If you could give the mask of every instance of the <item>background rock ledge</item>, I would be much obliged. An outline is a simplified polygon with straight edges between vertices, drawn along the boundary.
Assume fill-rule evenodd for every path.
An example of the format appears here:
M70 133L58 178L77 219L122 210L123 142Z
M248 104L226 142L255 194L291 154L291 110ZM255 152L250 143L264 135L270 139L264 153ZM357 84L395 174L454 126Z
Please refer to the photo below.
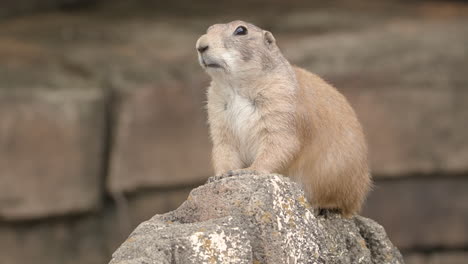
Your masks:
M396 247L391 243L382 227L372 220L358 216L352 219L344 219L336 213L318 217L316 212L306 201L298 185L279 175L245 175L220 180L208 183L193 190L186 201L177 210L161 215L157 215L138 226L135 230L113 255L110 264L177 263L403 263L402 256Z

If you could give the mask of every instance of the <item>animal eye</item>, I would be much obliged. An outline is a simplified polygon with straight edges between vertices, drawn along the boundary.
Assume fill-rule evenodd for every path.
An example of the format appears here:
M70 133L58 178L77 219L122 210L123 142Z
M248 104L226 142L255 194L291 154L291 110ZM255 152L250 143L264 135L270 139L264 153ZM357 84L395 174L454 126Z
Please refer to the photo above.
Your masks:
M238 26L234 32L234 35L246 35L247 33L247 28L243 26L239 26L239 28Z

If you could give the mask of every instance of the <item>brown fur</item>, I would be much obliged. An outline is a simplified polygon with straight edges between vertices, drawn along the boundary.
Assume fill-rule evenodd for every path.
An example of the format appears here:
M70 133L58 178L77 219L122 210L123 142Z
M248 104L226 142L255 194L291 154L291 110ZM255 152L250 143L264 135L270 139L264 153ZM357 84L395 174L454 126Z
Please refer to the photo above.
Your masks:
M333 87L317 76L300 68L291 66L282 55L271 33L255 26L241 21L235 21L230 23L213 25L197 42L197 48L208 47L204 52L199 51L200 63L212 78L212 82L208 90L208 116L213 144L213 164L217 175L232 170L246 169L287 175L302 185L310 203L316 207L326 209L339 209L347 217L359 212L371 183L367 160L367 148L361 127L353 110L345 98ZM233 35L234 31L241 24L249 30L246 35Z

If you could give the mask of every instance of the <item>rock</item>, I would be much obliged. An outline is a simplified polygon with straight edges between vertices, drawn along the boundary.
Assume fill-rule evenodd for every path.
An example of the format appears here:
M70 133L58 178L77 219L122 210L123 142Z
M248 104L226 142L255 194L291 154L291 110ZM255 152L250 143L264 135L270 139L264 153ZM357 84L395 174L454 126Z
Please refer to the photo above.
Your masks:
M19 222L6 222L0 221L0 249L1 263L27 264L32 263L63 264L102 264L109 260L114 251L135 227L143 221L147 220L156 213L164 213L179 206L186 198L191 188L186 188L181 190L151 190L121 197L117 205L108 200L106 206L98 212L91 214L74 215L37 221Z
M401 250L408 251L415 248L462 248L468 244L468 226L467 222L468 216L468 179L461 177L433 177L429 178L423 177L412 177L404 179L385 181L375 181L374 190L368 198L362 214L375 220L382 224L393 241Z
M55 14L41 18L41 22L26 20L24 25L30 32L43 32L39 40L28 34L23 34L15 21L0 26L0 89L31 91L39 86L60 90L68 90L71 83L77 86L111 88L113 93L112 112L112 150L108 161L110 170L105 180L107 189L110 193L129 192L144 188L193 185L203 183L212 173L210 161L211 147L205 110L206 90L209 79L198 64L194 47L198 34L192 29L172 26L153 18L135 23L124 20L120 26L116 27L112 19L104 19L98 15L80 16L72 17L59 14Z
M351 219L343 219L340 215L330 212L324 216L318 216L316 210L310 207L298 185L279 175L245 175L237 177L226 178L203 185L193 190L186 201L178 209L162 215L157 215L139 226L112 256L111 264L149 263L403 263L401 255L388 239L383 228L372 220L357 216Z
M203 182L211 174L211 147L203 104L204 96L200 89L197 96L187 91L187 86L172 84L165 85L150 85L118 92L119 98L115 108L116 122L114 146L111 161L111 169L107 184L110 192L134 191L139 188L151 186L163 187L170 186L180 186Z
M34 12L48 10L53 10L59 8L75 8L87 6L98 1L94 0L18 0L14 1L2 1L0 4L0 19L7 17L21 15Z
M466 264L468 257L468 252L464 251L451 250L447 252L439 252L428 254L412 253L405 256L405 262L408 264Z
M36 221L31 224L6 223L0 222L0 247L1 263L7 263L23 264L34 263L61 264L93 264L104 263L122 240L127 234L122 234L122 230L117 221L117 216L109 212L100 212L95 215L82 215L78 217L56 218L52 221Z
M22 220L85 212L97 209L100 205L102 195L101 178L103 161L105 114L105 101L103 91L90 89L50 90L41 89L32 91L14 91L0 90L0 219L15 220Z

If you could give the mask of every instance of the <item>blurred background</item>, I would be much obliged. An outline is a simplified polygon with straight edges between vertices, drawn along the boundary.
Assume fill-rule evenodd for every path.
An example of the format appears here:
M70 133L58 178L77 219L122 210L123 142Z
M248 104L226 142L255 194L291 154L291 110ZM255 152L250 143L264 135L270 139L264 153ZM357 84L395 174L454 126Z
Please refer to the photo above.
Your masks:
M347 96L362 121L370 147L370 158L375 185L362 214L380 222L409 264L468 263L468 1L398 1L343 0L329 1L297 0L213 1L85 0L4 0L0 2L0 263L96 264L108 262L112 253L138 224L154 215L174 209L185 200L191 189L202 184L212 173L210 166L210 145L204 109L206 87L210 81L198 64L194 47L196 40L211 24L240 19L252 22L273 32L281 49L291 62L321 75Z

